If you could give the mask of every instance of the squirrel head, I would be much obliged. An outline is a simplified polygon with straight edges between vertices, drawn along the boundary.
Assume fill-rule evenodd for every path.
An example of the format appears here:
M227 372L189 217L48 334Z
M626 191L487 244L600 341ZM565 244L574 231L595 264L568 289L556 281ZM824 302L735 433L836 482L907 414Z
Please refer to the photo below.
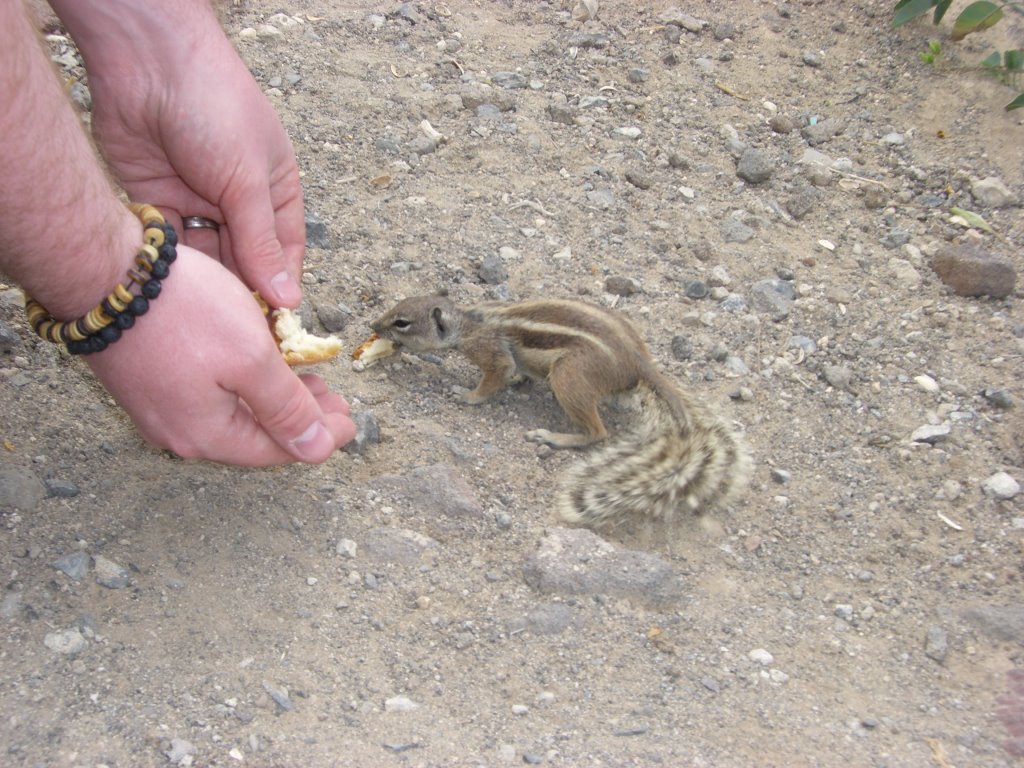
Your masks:
M461 338L463 316L456 306L444 296L434 294L407 298L399 303L370 325L377 335L415 352L438 351L456 347Z

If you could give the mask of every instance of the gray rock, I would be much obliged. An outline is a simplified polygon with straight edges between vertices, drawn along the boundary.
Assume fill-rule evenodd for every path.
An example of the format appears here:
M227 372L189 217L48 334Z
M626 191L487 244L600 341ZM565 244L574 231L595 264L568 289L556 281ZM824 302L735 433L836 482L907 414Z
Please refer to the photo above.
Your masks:
M401 153L401 147L398 141L390 137L379 137L374 142L374 146L377 150L387 154L398 155Z
M674 358L679 361L684 361L689 360L693 357L694 349L693 345L688 337L681 335L675 335L671 341L671 350Z
M795 290L789 282L777 279L760 280L752 286L750 292L750 305L757 312L768 315L774 320L778 321L786 318L790 314L795 294Z
M748 146L740 157L737 167L737 175L749 183L762 183L770 179L775 169L775 163L765 151Z
M129 585L129 574L126 569L114 562L100 555L93 556L93 562L96 578L96 582L102 586L111 589L121 589Z
M44 645L51 650L59 654L74 657L88 648L88 641L82 634L79 628L75 627L58 632L47 633L44 638Z
M392 563L402 565L414 565L420 563L424 554L431 551L436 552L439 548L438 542L430 537L408 529L380 527L372 530L367 533L362 545L362 551L365 558L371 562L379 564Z
M630 296L641 292L642 289L640 283L634 278L622 276L609 276L605 282L605 289L608 293L619 296Z
M371 484L379 490L395 494L400 500L426 517L483 518L483 511L469 486L455 468L449 465L437 464L418 467L400 475L380 475Z
M380 443L380 431L378 423L373 413L363 411L352 414L352 419L356 427L356 434L353 440L344 446L344 450L351 454L360 455L365 454L369 447Z
M434 139L424 135L420 135L413 138L407 143L406 148L415 155L426 155L434 153L438 146L438 142Z
M639 169L628 169L624 174L627 181L634 186L643 190L650 190L654 185L654 181L651 175Z
M1001 471L986 478L982 483L982 489L985 494L994 498L1002 500L1008 500L1017 496L1021 490L1020 484L1007 472Z
M812 147L825 143L841 133L845 130L844 124L835 118L827 118L827 119L805 126L802 132L803 136Z
M719 309L725 312L736 313L744 312L748 306L745 298L738 294L729 294L726 298L719 303Z
M701 299L707 297L708 293L708 286L702 281L698 280L688 281L685 287L685 294L688 298L695 299Z
M724 241L728 243L741 243L746 242L753 238L755 233L751 227L733 217L727 217L720 225L720 233Z
M554 122L572 126L575 125L576 109L568 104L565 94L557 93L552 95L552 101L546 106L546 111L550 120Z
M1014 291L1016 279L1016 270L1012 261L1006 256L990 253L979 245L946 245L939 250L932 260L932 268L943 282L958 295L971 297L988 296L994 298L1004 298Z
M586 49L603 49L609 45L610 39L608 35L601 33L581 33L573 36L570 40L570 45L576 47Z
M9 507L25 512L33 510L47 495L47 488L31 470L17 467L9 469L0 470L0 508Z
M547 531L535 551L528 556L523 568L525 580L533 588L542 593L601 595L625 598L646 604L667 605L679 604L683 596L682 580L663 559L647 553L619 549L590 531L583 529L552 528Z
M502 119L502 111L495 104L480 104L475 110L475 114L478 119L485 122L495 122Z
M578 105L580 109L607 108L610 103L608 98L603 96L594 96L582 96L579 100Z
M822 375L828 384L839 390L846 391L850 391L853 375L851 370L843 366L827 364L822 367Z
M615 198L614 191L609 188L599 188L587 192L587 199L590 204L602 210L607 210L614 206L615 202Z
M264 690L282 711L289 712L294 710L294 705L290 698L289 692L285 688L274 685L267 681L263 681L262 685Z
M521 73L508 71L499 71L494 73L492 80L496 86L510 90L527 88L529 85L529 79Z
M949 436L951 432L951 426L947 423L936 425L924 425L915 429L911 435L911 441L917 443L924 443L932 445L945 441Z
M1014 404L1013 398L1006 389L1000 388L986 388L983 393L984 398L992 405L997 408L1006 410L1013 408Z
M335 553L346 559L352 559L356 557L358 550L357 542L353 540L344 538L338 540L335 547Z
M317 214L307 211L305 215L306 239L306 247L313 248L327 249L331 247L328 231L325 223Z
M789 338L787 346L790 348L799 349L803 350L805 354L814 354L817 350L817 343L812 339L806 336L799 335L795 335Z
M72 498L78 495L80 491L76 484L70 481L54 478L44 480L44 484L50 497L65 498Z
M903 227L894 227L880 239L880 243L887 249L893 249L901 247L909 243L912 237L911 233Z
M76 581L82 580L88 573L90 561L89 555L84 552L79 551L65 554L59 557L51 563L51 566L62 572L70 578Z
M483 258L478 273L479 277L488 285L497 285L503 283L508 280L508 272L502 259L499 254L488 254Z
M192 743L184 739L178 738L172 738L163 753L170 763L176 765L191 764L191 757L195 755L196 749Z
M1005 184L1002 180L996 177L988 177L984 179L973 181L970 189L972 197L982 206L988 208L999 208L1015 206L1019 204L1018 198Z
M801 220L808 214L822 197L822 193L812 186L808 185L803 185L799 190L787 198L784 204L787 211L794 219Z
M801 57L802 62L807 66L813 68L821 68L824 64L823 57L819 53L812 51L805 51Z
M20 337L18 333L5 323L0 320L0 354L9 354L20 344Z
M649 70L643 68L635 67L628 70L627 77L628 81L632 83L641 83L646 82L649 78L650 74Z
M346 328L353 314L350 309L338 303L318 302L313 305L313 310L324 329L330 333L340 333Z
M967 609L963 614L965 619L976 626L986 635L998 641L1013 643L1020 643L1024 638L1024 604L1012 604L1000 606L980 606Z
M701 31L705 25L705 22L685 12L677 6L671 6L659 14L658 19L662 24L681 28L693 33L697 33Z
M791 133L796 127L793 119L787 115L781 114L774 114L769 120L769 126L773 132L783 135Z
M939 627L932 627L927 630L925 641L925 653L928 657L941 664L945 663L949 650L947 631Z

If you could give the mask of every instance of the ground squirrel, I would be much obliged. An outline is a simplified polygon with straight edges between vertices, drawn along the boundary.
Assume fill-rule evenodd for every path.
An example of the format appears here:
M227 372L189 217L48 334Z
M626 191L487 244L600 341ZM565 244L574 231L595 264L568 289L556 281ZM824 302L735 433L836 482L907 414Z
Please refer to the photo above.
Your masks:
M743 443L721 419L657 369L638 331L623 314L580 301L549 299L513 303L487 302L462 310L442 295L406 298L372 324L374 333L414 352L458 350L481 369L482 377L475 389L463 395L466 403L482 403L518 376L547 381L561 407L583 433L560 433L538 428L527 433L527 439L557 447L583 447L609 437L597 407L605 397L634 391L637 411L629 426L568 471L557 496L557 511L565 521L604 530L631 520L670 520L678 509L701 513L712 504L728 501L744 486L750 461Z

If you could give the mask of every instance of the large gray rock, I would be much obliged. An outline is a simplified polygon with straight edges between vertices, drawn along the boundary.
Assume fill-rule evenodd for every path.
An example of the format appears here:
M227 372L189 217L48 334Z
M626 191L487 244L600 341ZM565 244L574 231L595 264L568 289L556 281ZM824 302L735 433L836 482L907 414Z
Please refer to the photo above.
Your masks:
M682 581L667 562L652 554L620 549L588 530L582 529L552 528L548 530L535 551L527 557L523 569L526 582L533 588L542 593L597 595L630 599L641 603L662 606L678 604L683 596Z
M942 248L934 257L932 267L943 283L949 286L957 295L972 297L988 296L994 298L1004 298L1014 291L1016 279L1016 270L1011 260L1006 256L991 253L976 245L949 245Z
M44 483L34 473L27 469L16 467L8 469L0 469L0 508L11 507L20 511L30 511L35 508L38 503L48 495Z

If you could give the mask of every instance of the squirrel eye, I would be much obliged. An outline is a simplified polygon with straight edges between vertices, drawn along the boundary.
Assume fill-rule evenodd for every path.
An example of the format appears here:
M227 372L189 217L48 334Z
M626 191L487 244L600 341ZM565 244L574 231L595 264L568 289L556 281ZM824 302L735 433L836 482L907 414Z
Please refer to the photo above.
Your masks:
M406 331L411 327L412 323L408 320L403 318L399 318L394 321L393 326L396 330L402 331Z

